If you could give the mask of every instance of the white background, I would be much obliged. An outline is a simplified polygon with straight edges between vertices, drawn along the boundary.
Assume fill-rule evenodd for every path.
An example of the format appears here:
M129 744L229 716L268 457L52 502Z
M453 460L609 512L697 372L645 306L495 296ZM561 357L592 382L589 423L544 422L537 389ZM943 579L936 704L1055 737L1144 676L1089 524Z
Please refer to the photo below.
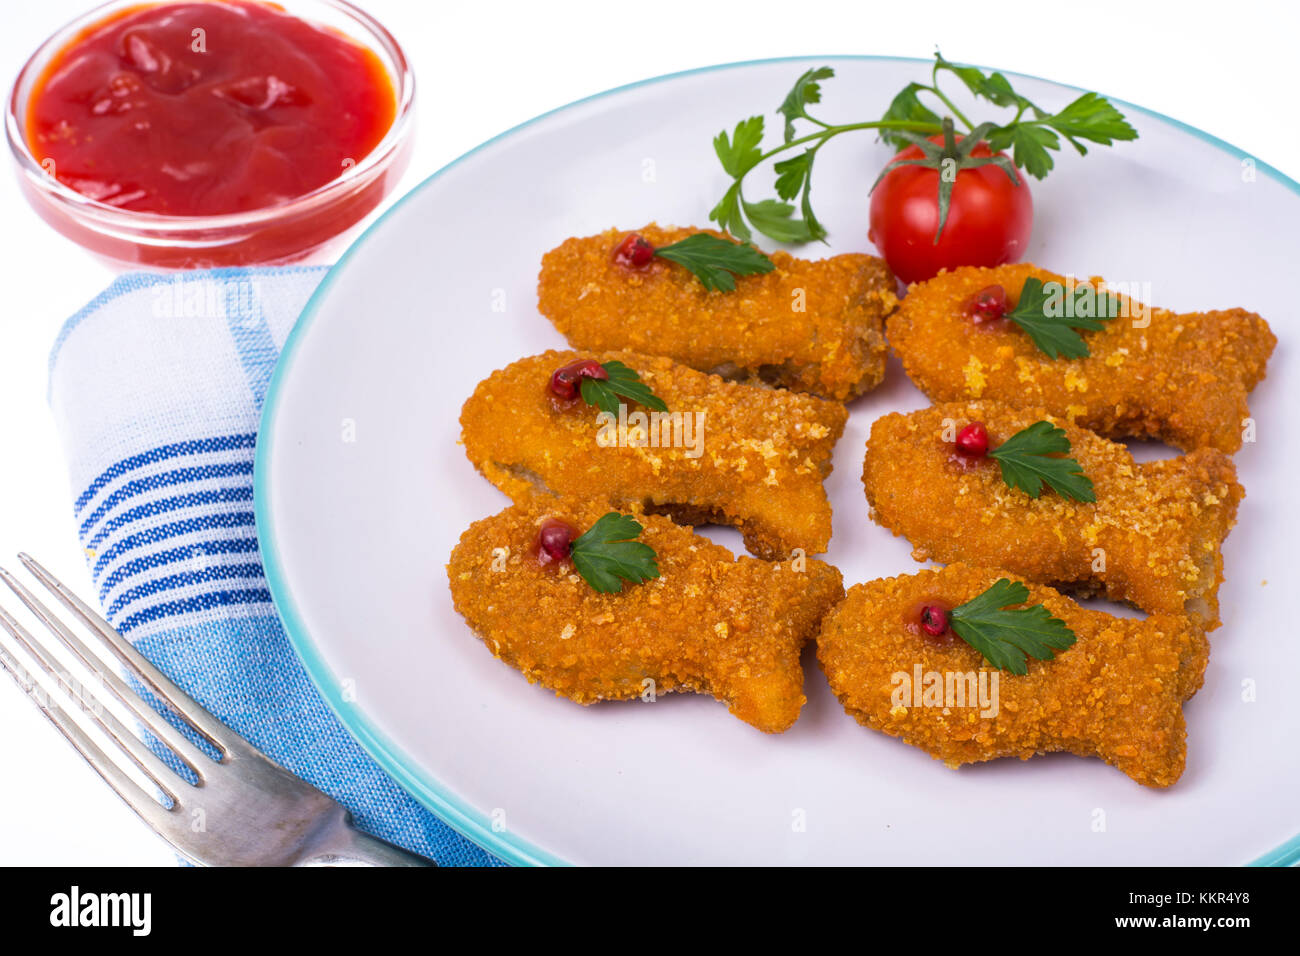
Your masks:
M1300 17L1289 3L1036 3L1031 20L1017 4L821 2L617 2L439 3L413 0L361 0L402 42L418 74L417 147L401 192L477 143L534 115L595 92L646 77L721 62L775 56L858 53L928 57L937 44L949 58L1032 74L1130 100L1210 132L1300 179L1300 129L1294 120L1298 82L1292 46ZM0 562L9 566L16 550L29 550L80 591L91 592L74 529L62 455L45 402L46 355L61 322L109 282L113 273L42 224L26 207L8 173L0 179ZM0 680L0 864L171 864L175 858L113 795L8 681ZM1 1L0 72L7 84L43 38L88 6L79 0ZM884 102L863 104L863 118L882 111ZM509 222L502 222L502 241L509 242ZM756 112L777 104L754 103Z

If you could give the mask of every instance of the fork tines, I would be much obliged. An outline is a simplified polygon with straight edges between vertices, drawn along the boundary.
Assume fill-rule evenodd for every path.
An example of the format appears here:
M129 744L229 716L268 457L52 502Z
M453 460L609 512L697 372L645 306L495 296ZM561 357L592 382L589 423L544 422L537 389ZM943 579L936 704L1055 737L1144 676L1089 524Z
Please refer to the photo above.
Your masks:
M325 793L282 768L207 711L154 666L113 627L33 559L23 553L21 563L74 619L75 629L11 573L0 568L0 578L45 629L40 637L0 606L0 664L109 785L159 834L190 860L216 865L282 865L347 862L374 865L425 866L431 862L355 829L347 810ZM104 706L102 690L177 759L173 767ZM58 644L90 672L101 690L79 686L61 669ZM60 692L49 695L21 660L32 660ZM92 646L115 660L144 690L138 693ZM156 789L156 795L138 781L142 778ZM168 713L150 705L152 696ZM211 745L211 756L196 741ZM88 725L103 733L91 735ZM107 750L97 741L107 738Z
M0 640L0 663L69 741L83 754L94 769L138 812L157 828L160 814L174 814L183 804L182 794L190 784L106 708L93 690L84 684L76 685L62 668L48 636L41 639L0 606L0 626L64 694L47 694L10 647ZM58 642L68 649L145 729L168 748L201 784L212 760L130 687L123 678L103 664L83 639L9 571L0 568L0 578ZM142 681L164 704L223 756L228 751L220 739L230 733L136 650L102 618L29 555L18 556L29 572L125 667ZM99 727L163 795L163 802L146 792L115 758L108 756L65 707L67 702L75 702L90 721Z

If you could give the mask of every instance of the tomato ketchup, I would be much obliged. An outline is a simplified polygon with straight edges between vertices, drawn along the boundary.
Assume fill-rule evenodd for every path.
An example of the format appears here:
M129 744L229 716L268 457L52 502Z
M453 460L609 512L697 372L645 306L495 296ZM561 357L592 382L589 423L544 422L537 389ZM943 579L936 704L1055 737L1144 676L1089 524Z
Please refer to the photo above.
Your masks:
M393 84L377 54L346 36L290 15L276 5L242 0L141 5L121 11L83 31L53 58L33 87L27 109L25 135L34 157L63 184L92 199L126 210L174 216L208 216L244 212L282 203L325 185L371 152L393 124L396 106Z

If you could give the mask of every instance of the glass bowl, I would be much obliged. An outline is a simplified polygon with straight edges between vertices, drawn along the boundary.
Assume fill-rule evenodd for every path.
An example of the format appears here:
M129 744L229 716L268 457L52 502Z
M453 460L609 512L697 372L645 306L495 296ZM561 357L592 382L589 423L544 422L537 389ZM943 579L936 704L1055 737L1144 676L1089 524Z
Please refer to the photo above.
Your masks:
M9 95L5 129L23 193L36 212L59 232L113 264L172 269L283 263L301 259L317 251L373 210L394 187L409 160L415 86L413 74L401 46L381 24L344 0L283 0L275 5L301 19L336 30L374 51L389 74L395 97L395 117L387 133L369 154L326 184L296 198L246 212L208 216L175 216L125 210L92 199L59 182L37 162L26 140L26 113L32 89L53 57L83 31L119 11L149 5L136 0L116 0L91 11L57 31L43 43L22 68Z

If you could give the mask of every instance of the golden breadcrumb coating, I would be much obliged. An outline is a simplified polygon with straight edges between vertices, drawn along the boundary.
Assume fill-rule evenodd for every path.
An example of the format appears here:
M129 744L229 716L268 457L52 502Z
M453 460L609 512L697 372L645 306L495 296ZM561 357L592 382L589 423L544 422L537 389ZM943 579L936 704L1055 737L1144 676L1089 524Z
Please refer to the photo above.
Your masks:
M846 254L816 261L798 259L780 251L770 254L776 268L768 274L738 277L734 292L708 291L686 268L657 257L643 270L631 270L614 262L611 255L626 233L613 229L597 236L570 239L544 255L538 285L539 309L576 348L601 350L624 349L665 356L692 367L732 378L758 380L844 402L873 388L883 379L887 350L882 331L884 317L897 306L896 281L882 260L863 254ZM701 232L726 238L721 232L691 228L662 228L652 224L637 232L657 248Z
M1083 608L1046 586L1030 586L1029 604L1042 604L1074 632L1077 642L1044 662L1029 657L1027 675L992 671L975 649L950 633L934 639L915 626L920 607L935 601L952 608L974 598L1002 577L1017 579L1013 573L958 565L855 585L824 621L818 640L818 658L831 686L848 713L864 725L919 747L954 768L963 764L1013 756L1026 759L1040 753L1060 751L1101 758L1144 786L1167 787L1181 776L1186 758L1185 725L1181 706L1201 685L1209 651L1203 631L1187 617L1154 615L1144 620L1121 619ZM981 671L987 671L985 700L996 702L996 708L982 708L956 677ZM944 696L927 697L913 685L919 670L924 688L927 674L941 674Z
M605 500L615 507L641 506L672 515L685 522L731 524L742 530L748 549L763 558L782 558L799 548L808 553L825 552L831 535L831 507L821 482L830 472L832 451L848 416L842 404L792 392L729 382L662 358L626 353L550 352L515 362L482 381L461 411L462 438L469 459L488 479L517 502L535 492ZM624 361L667 404L670 414L703 415L703 431L693 433L699 445L674 444L652 421L626 431L628 440L602 446L597 408L579 400L566 408L556 403L547 388L554 370L583 358ZM632 441L657 442L661 447L636 447ZM627 415L644 410L633 404Z
M781 733L794 723L805 700L800 654L828 609L844 595L839 571L813 558L780 563L733 556L730 551L661 516L637 515L644 528L638 539L655 550L660 576L610 595L597 592L567 564L543 566L536 558L536 538L540 524L549 517L568 521L579 533L590 527L608 508L597 501L538 497L471 525L453 552L447 568L454 605L493 654L529 678L578 703L641 698L676 691L706 693L727 704L733 715L767 733Z
M1105 322L1102 330L1081 332L1092 354L1082 359L1053 358L1039 350L1027 334L1005 319L982 328L966 314L971 296L989 285L1002 285L1013 307L1027 276L1064 283L1065 278L1027 263L990 268L964 267L911 287L900 308L888 321L887 335L911 379L934 402L984 398L1043 409L1108 437L1154 437L1186 451L1207 446L1231 453L1241 448L1248 393L1262 378L1276 338L1260 315L1240 309L1181 314L1143 305L1123 295L1116 296L1130 313Z
M1004 568L1031 581L1061 585L1131 603L1152 613L1197 614L1210 629L1218 624L1217 588L1222 579L1221 543L1233 525L1243 492L1230 457L1209 447L1171 459L1137 465L1125 447L1036 410L1013 409L992 401L946 403L911 413L885 415L873 423L862 478L875 521L914 544L914 558ZM987 425L990 450L1039 419L1062 426L1071 442L1071 455L1094 484L1095 504L1064 498L1046 486L1037 500L1005 484L997 461L961 459L950 442L955 431L976 420Z

